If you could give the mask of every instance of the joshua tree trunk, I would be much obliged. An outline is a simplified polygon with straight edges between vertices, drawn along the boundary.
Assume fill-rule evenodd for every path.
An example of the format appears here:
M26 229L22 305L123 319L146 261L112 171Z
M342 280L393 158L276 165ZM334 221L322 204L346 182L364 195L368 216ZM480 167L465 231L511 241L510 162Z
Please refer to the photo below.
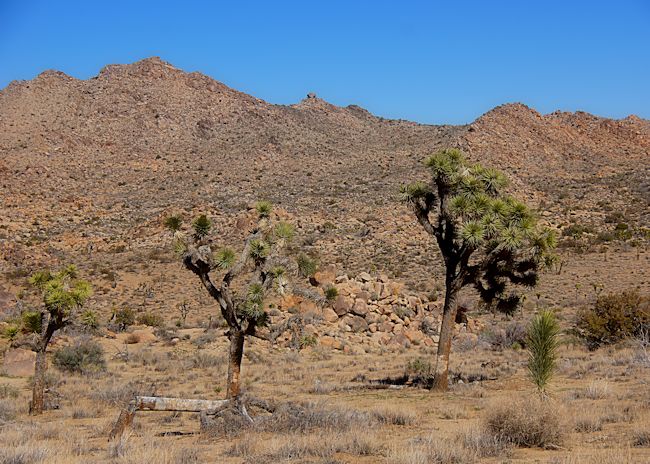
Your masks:
M241 364L243 355L245 335L243 331L235 329L231 329L230 338L229 359L227 387L227 399L238 399L240 392L240 378Z
M435 371L432 389L435 391L446 391L448 388L448 377L449 359L457 311L457 299L459 290L459 286L455 279L448 277L446 280L446 289L442 320L439 337L435 366Z
M45 376L47 368L46 350L50 340L55 330L54 326L50 320L44 328L41 335L41 339L39 340L36 353L34 378L33 395L30 407L30 414L35 415L43 414L44 406ZM41 320L44 325L46 318L42 315Z

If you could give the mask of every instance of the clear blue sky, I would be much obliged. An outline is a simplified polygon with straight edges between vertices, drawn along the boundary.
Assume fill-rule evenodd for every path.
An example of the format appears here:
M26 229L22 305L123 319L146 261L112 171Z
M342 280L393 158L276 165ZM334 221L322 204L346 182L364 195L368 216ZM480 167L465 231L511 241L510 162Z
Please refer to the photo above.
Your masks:
M94 76L104 64L132 62L155 54L187 71L200 71L232 87L273 103L294 104L310 91L337 105L358 104L378 115L430 123L461 123L470 121L497 104L519 100L545 113L557 110L583 110L618 119L632 113L650 119L650 0L570 1L390 1L226 1L70 0L0 0L0 89L15 79L30 79L45 69L56 68L81 79Z

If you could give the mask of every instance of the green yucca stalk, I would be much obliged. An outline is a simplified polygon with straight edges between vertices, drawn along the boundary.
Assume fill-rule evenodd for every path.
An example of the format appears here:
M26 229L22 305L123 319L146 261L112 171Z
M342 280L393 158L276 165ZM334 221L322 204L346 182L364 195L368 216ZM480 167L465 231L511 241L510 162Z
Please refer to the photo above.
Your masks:
M545 394L548 383L552 377L556 366L559 326L557 321L553 312L549 310L543 310L530 323L528 329L527 344L527 348L529 352L528 369L530 378L536 386L540 393Z

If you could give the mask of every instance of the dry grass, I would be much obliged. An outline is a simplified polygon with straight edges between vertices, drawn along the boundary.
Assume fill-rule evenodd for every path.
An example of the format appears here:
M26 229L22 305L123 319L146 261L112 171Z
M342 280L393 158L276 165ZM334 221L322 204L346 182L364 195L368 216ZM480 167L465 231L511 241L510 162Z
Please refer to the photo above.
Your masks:
M525 401L511 401L494 405L488 412L485 423L487 431L491 434L515 445L523 447L530 447L551 448L559 446L565 440L566 430L561 418L563 413L560 406L549 401L532 398Z

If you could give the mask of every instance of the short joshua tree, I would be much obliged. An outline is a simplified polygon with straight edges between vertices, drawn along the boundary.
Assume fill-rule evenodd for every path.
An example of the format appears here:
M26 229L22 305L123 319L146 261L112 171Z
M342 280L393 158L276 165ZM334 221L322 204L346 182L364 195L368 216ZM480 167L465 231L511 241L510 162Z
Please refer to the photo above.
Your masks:
M258 220L239 253L227 247L215 249L209 244L208 238L212 230L211 221L204 215L198 217L193 223L193 233L190 239L178 238L177 248L182 254L182 259L185 267L196 275L210 295L218 304L222 315L228 326L227 335L230 341L226 397L235 400L240 396L240 374L246 336L260 336L259 330L268 324L269 317L265 309L265 298L271 292L282 294L289 291L290 276L297 274L297 264L286 255L286 246L294 234L294 226L273 216L271 203L259 202L256 206Z
M41 292L43 300L43 307L39 310L41 332L36 347L36 354L33 393L30 409L31 414L42 414L44 407L45 375L47 368L46 352L49 342L56 331L71 323L92 292L91 286L88 282L77 278L77 270L75 266L71 265L55 273L48 271L41 271L34 274L30 279L30 283Z
M434 373L433 388L437 390L447 390L449 358L460 289L472 285L486 304L497 311L511 313L519 306L520 296L508 292L508 283L532 287L537 284L539 271L555 260L552 252L556 245L556 237L551 230L539 226L533 212L523 203L503 192L508 180L497 170L469 164L458 149L446 149L428 158L425 163L431 170L432 178L430 183L418 182L401 187L402 198L409 206L424 229L438 244L445 266L445 299Z

